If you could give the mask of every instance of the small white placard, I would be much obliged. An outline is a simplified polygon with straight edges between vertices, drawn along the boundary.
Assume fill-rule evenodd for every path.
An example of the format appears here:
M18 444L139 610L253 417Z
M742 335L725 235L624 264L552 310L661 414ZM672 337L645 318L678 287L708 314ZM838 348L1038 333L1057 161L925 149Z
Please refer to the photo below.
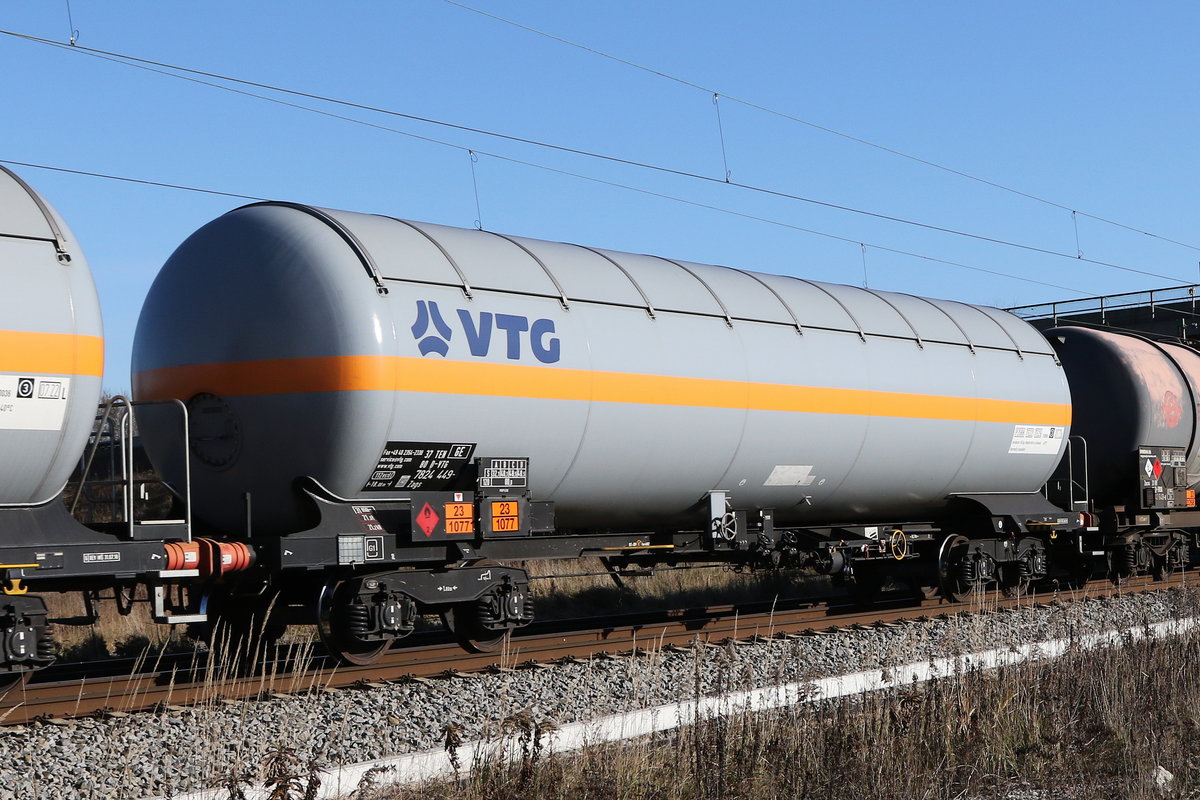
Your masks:
M0 430L37 430L56 431L62 429L66 411L70 377L47 377L32 375L0 375Z
M812 473L813 465L776 465L763 485L768 486L810 486L814 480Z
M1065 426L1037 425L1025 425L1019 424L1015 426L1008 453L1013 454L1046 454L1053 455L1059 453L1066 430Z

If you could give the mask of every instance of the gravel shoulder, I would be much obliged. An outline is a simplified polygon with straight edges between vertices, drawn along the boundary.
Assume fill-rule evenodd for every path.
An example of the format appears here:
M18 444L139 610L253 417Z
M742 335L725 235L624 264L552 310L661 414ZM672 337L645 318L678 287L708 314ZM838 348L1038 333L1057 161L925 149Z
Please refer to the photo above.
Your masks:
M320 766L344 764L439 747L445 742L447 726L454 725L462 741L486 737L516 715L561 724L697 696L798 681L1055 638L1067 638L1105 630L1133 628L1197 613L1195 597L1173 590L1108 599L931 620L894 627L847 631L842 633L650 653L631 658L598 659L501 672L233 704L218 704L179 711L0 729L0 800L30 797L55 798L138 797L173 794L220 785L231 776L258 777L268 753L281 746L293 748L302 762L316 761Z

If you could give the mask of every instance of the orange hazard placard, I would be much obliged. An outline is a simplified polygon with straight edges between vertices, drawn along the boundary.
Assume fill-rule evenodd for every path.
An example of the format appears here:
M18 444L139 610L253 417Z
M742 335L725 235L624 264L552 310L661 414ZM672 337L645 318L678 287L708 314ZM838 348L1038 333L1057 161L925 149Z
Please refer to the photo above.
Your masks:
M473 504L468 502L452 502L444 504L445 526L446 534L472 534L475 530Z
M519 530L519 505L517 501L491 501L492 530L496 532L515 532Z
M466 502L451 502L444 505L446 519L469 519L473 518L473 504Z

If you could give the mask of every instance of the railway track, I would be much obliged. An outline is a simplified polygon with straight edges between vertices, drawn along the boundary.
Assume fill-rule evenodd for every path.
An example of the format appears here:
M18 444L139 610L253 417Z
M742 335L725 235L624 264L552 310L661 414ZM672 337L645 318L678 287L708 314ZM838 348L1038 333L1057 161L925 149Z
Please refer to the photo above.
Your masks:
M10 726L38 721L56 723L79 717L129 714L145 711L368 687L394 681L421 680L491 670L534 668L559 660L602 657L703 643L752 642L766 638L826 634L854 628L896 625L937 616L997 610L1182 587L1200 583L1200 572L1188 572L1160 581L1136 577L1116 587L1106 580L1093 581L1078 589L1008 598L995 593L957 603L929 597L914 601L911 595L884 595L869 609L848 603L845 597L821 598L786 604L748 604L598 619L551 621L518 632L501 651L469 654L444 637L428 636L391 651L371 666L333 665L309 645L292 645L291 650L266 660L251 674L240 674L207 653L165 656L153 661L101 662L91 665L66 665L46 672L26 686L13 688L0 702L0 725Z

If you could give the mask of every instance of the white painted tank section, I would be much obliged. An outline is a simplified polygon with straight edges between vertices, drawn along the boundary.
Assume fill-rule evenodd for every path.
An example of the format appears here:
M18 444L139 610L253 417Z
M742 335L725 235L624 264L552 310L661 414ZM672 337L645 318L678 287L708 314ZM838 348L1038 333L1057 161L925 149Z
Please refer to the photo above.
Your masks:
M815 524L930 518L956 493L1038 491L1061 456L1070 400L1066 380L1048 344L1031 326L999 310L882 292L362 214L263 203L230 212L192 235L167 262L147 297L134 349L135 393L142 397L218 395L214 437L237 456L193 471L195 510L211 522L238 530L243 512L242 491L251 490L257 528L285 532L305 523L294 478L311 475L339 496L360 497L388 440L476 444L475 456L529 456L534 499L553 500L561 526L638 527L688 518L697 525L708 489L728 489L739 507L777 509L780 522ZM297 376L349 357L397 359L396 385L366 387L348 372L338 373L339 391ZM836 406L802 412L772 406L772 387L815 387L853 404L869 396L876 406L867 414ZM1057 422L1033 411L961 419L923 418L923 399L958 398L958 407L1043 403ZM499 314L542 325L541 345L557 340L558 360L539 361L527 331L508 339ZM479 377L475 390L408 382L436 367ZM1018 428L1055 425L1057 438L1030 449L1015 445ZM452 335L440 337L431 321L414 332L433 303ZM142 426L152 457L167 463L167 445ZM438 339L446 354L418 350L427 335ZM487 348L480 332L488 314L492 325ZM373 271L389 293L380 295Z
M59 494L83 451L92 426L101 389L102 333L99 302L85 257L66 224L45 200L10 172L0 166L0 291L0 506L42 505Z

